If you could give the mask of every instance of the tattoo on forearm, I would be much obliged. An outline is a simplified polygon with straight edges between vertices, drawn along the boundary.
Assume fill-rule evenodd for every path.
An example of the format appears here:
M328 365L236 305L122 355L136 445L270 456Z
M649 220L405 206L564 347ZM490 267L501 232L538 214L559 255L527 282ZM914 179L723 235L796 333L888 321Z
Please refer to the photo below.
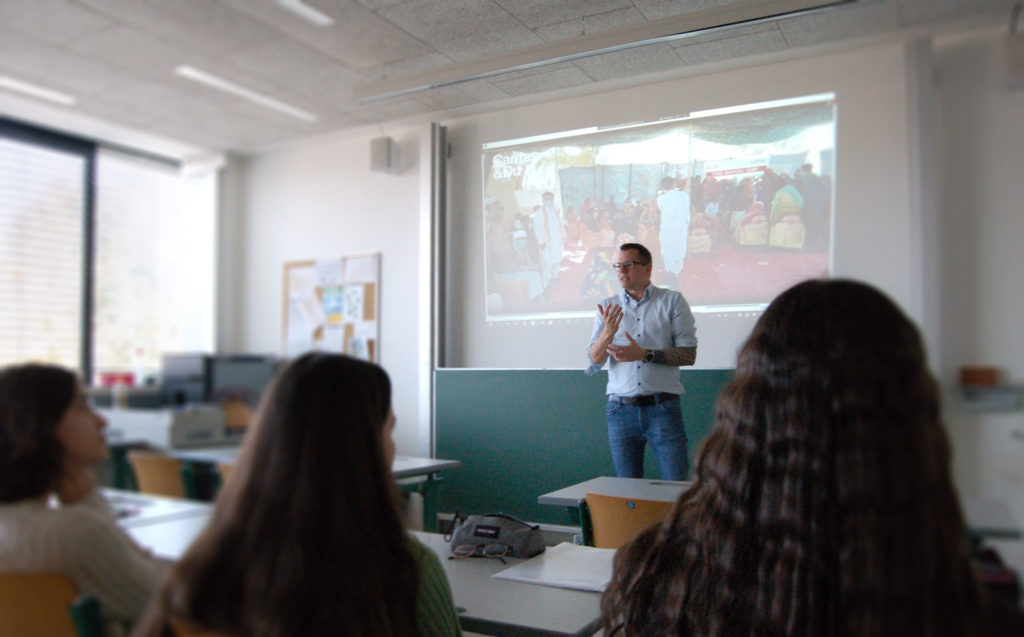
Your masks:
M653 350L653 363L658 364L676 366L686 366L691 365L695 362L696 352L696 347L677 347L664 350Z

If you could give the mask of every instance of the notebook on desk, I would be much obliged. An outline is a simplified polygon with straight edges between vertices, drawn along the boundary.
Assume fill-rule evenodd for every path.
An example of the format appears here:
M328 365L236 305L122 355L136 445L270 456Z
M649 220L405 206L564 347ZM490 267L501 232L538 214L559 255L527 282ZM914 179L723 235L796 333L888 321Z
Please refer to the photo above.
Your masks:
M564 542L556 546L550 547L543 553L491 576L495 578L548 586L598 592L604 591L611 578L614 549L606 549L577 545Z

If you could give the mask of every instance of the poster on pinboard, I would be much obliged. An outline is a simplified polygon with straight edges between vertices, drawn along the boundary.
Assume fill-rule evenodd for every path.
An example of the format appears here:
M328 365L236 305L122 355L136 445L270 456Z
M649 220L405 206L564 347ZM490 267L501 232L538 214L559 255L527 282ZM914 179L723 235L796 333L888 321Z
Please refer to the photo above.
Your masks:
M285 357L293 357L310 350L345 353L354 357L379 363L379 253L318 259L311 259L285 262L283 268L283 291L282 348Z

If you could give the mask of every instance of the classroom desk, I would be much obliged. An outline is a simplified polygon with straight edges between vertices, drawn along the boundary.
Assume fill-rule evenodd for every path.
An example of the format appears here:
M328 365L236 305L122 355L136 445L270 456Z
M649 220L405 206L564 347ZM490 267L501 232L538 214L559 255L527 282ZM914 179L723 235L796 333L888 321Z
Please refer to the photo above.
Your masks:
M198 464L235 464L241 446L235 445L228 446L187 448L164 449L160 452L187 462Z
M444 459L415 457L396 455L392 465L392 473L401 488L405 491L418 492L423 498L423 529L429 531L437 530L438 488L441 481L440 472L461 466L461 461ZM233 464L237 458L239 447L223 447L189 448L166 450L167 454L195 465Z
M579 483L539 496L538 500L539 504L577 507L587 493L597 493L606 495L663 501L674 501L692 483L685 481L671 481L640 478L626 478L602 476Z
M1024 585L1024 554L1024 497L1011 498L1005 501L986 498L969 498L964 498L964 511L974 534L980 539L982 545L994 548L1007 566L1016 571L1020 582ZM1024 587L1017 602L1024 610Z
M403 456L395 456L392 466L392 472L399 486L403 491L420 493L423 500L423 509L422 513L423 527L424 531L436 531L438 527L437 517L438 509L438 489L441 481L440 472L456 468L461 465L461 461L432 458L426 458Z
M126 524L123 520L118 521L140 546L149 550L158 557L171 561L179 559L207 524L212 510L212 505L205 503L200 503L206 510L190 515L168 519L159 522L139 526Z
M1022 528L1020 522L1017 518L1024 514L1024 499L1010 504L1002 500L977 497L963 497L962 502L964 516L972 533L983 538L989 538L1015 540L1022 538ZM1019 510L1016 518L1010 506L1014 506Z
M998 549L1008 564L1024 575L1024 514L1024 498L1018 498L1008 502L989 498L963 497L962 504L965 520L970 531ZM594 493L654 500L675 500L691 483L686 482L610 477L599 477L542 495L537 499L540 504L567 507L575 524L580 524L579 505L587 493Z
M566 589L498 579L490 576L524 560L506 558L507 565L495 559L480 558L446 559L450 554L449 544L441 534L413 532L414 536L434 551L440 559L452 588L454 603L460 610L460 624L465 631L488 635L549 637L562 636L585 637L597 633L601 624L599 593Z
M192 500L138 493L133 491L103 488L102 493L112 508L120 525L125 528L135 528L157 524L183 518L208 516L210 509L209 504Z
M692 483L685 481L671 481L641 478L626 478L601 476L538 496L538 503L544 505L562 506L566 507L574 524L580 525L580 515L579 508L587 493L595 493L614 496L663 501L674 501Z
M414 536L430 548L438 555L452 588L454 602L461 611L459 617L463 630L488 635L538 637L588 637L600 629L600 594L496 579L490 575L522 560L506 558L507 565L495 559L475 558L448 560L449 546L441 534L413 532ZM212 508L210 504L196 503L201 512L192 515L170 518L144 525L130 525L123 519L119 522L139 544L159 557L172 561L180 558L207 523Z

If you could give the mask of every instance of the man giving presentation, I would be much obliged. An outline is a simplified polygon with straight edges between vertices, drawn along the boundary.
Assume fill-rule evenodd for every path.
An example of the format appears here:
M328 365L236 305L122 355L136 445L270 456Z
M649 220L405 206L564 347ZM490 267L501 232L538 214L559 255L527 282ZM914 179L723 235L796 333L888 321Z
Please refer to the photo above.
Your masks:
M680 400L683 388L679 380L679 367L693 365L696 358L697 342L694 318L687 302L679 292L651 285L652 257L648 248L636 243L627 243L620 246L612 262L622 289L622 293L604 300L599 306L589 346L588 376L597 373L607 361L609 365L606 413L610 446L616 473L620 477L642 478L645 440L651 446L663 480L684 480L688 473L687 442L682 419Z

